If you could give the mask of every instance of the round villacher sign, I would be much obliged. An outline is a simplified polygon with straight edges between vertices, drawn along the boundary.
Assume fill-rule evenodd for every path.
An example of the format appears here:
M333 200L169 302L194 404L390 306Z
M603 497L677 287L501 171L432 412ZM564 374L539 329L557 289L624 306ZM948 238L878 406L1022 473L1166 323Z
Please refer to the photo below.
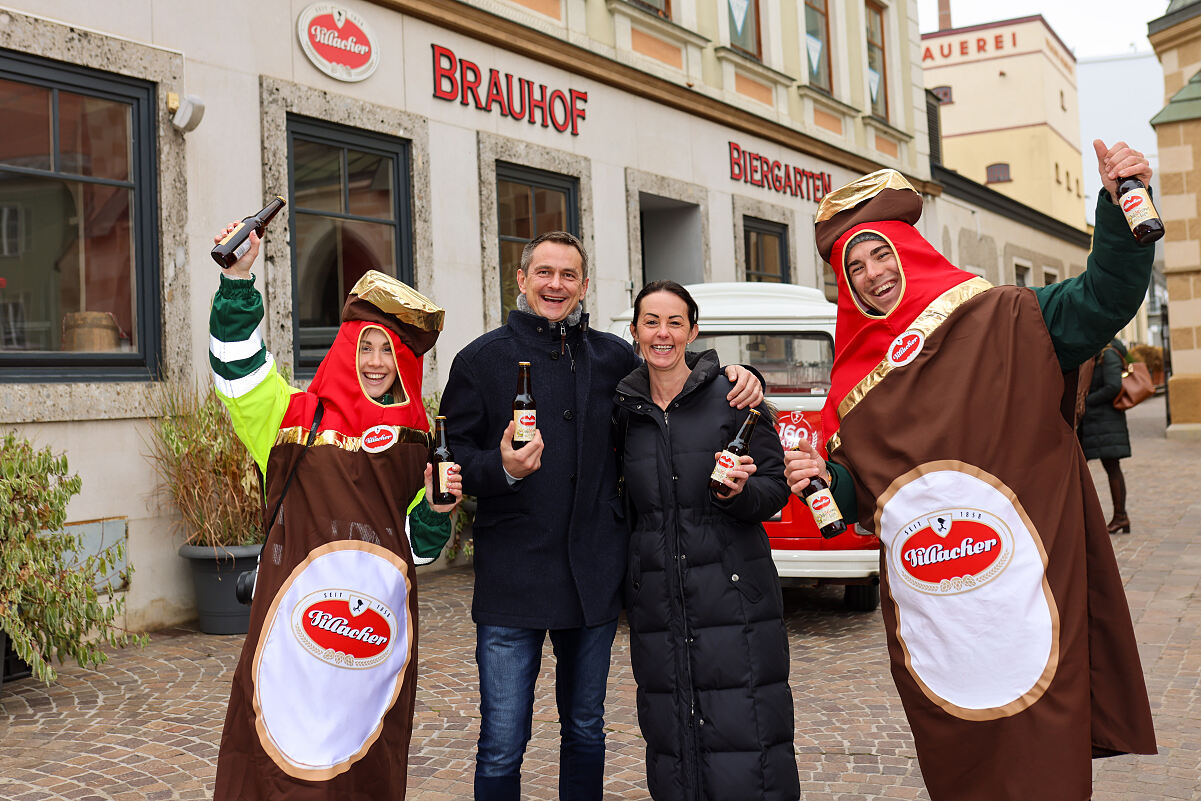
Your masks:
M1002 572L1013 555L1013 537L1007 526L995 515L979 509L942 509L911 522L902 529L892 546L898 550L899 575L904 581L920 592L936 594L970 591L990 581Z
M890 344L887 354L887 359L893 366L898 367L906 365L913 361L921 351L924 345L924 335L920 332L913 329L900 335Z
M362 81L371 75L378 66L379 58L376 38L363 18L355 12L333 3L320 2L309 6L298 16L297 31L301 46L307 57L320 71L333 78L347 82Z
M310 654L333 666L357 669L373 667L386 659L393 647L397 615L382 602L367 595L340 589L320 589L303 598L294 608L292 616L293 632L299 642Z
M378 425L367 429L363 434L361 439L362 449L370 453L378 453L390 448L398 439L397 427L385 425Z

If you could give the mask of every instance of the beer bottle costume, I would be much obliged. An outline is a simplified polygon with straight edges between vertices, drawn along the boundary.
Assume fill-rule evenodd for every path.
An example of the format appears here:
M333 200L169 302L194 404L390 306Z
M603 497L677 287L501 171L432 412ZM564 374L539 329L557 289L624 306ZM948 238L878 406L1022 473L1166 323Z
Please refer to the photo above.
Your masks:
M816 233L819 251L835 268L839 289L834 368L823 421L836 496L844 513L881 538L882 605L893 675L909 721L925 781L932 801L1083 801L1091 796L1091 757L1156 751L1149 706L1130 618L1101 506L1072 429L1061 413L1066 373L1108 341L1124 312L1081 307L1082 326L1059 332L1062 294L1085 291L1132 316L1143 296L1153 253L1136 245L1115 206L1105 197L1097 212L1097 232L1087 274L1039 295L1029 289L991 284L950 264L915 230L922 199L897 172L884 169L828 195L818 210ZM852 290L845 264L850 241L866 231L893 248L901 278L901 297L888 313L874 312Z
M277 518L267 522L268 534L260 560L249 632L234 676L217 767L216 801L375 801L404 798L415 689L418 633L415 565L434 560L450 534L449 518L424 504L423 473L427 459L428 425L421 397L422 355L435 343L444 312L397 280L371 270L355 285L345 305L336 339L306 393L286 385L261 339L262 301L252 282L222 278L210 315L210 356L217 392L228 408L236 430L264 472L266 509L274 510L295 467ZM391 392L374 401L361 386L357 359L361 337L371 328L386 333L399 371ZM319 405L322 413L312 445L305 448Z

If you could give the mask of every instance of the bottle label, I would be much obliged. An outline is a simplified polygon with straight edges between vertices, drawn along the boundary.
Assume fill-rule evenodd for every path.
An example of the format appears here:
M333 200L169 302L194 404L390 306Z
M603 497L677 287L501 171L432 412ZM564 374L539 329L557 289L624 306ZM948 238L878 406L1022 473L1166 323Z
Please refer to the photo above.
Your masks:
M832 495L831 491L827 488L818 491L806 497L805 501L809 507L818 528L821 529L842 519L842 515Z
M233 230L230 231L221 241L218 245L225 245L244 227L245 223L238 223Z
M729 471L737 466L740 461L738 456L727 450L723 450L717 460L714 468L710 476L711 480L723 483L727 478Z
M236 261L248 252L251 246L250 238L248 238L233 251L233 255Z
M1132 230L1140 224L1158 216L1147 191L1141 188L1132 190L1126 193L1118 200L1129 226Z
M533 440L536 429L536 411L531 409L525 410L514 410L513 417L515 424L515 428L513 438L513 442L529 442Z
M438 493L445 494L449 492L448 485L449 471L453 463L451 462L440 462L437 467L438 473Z

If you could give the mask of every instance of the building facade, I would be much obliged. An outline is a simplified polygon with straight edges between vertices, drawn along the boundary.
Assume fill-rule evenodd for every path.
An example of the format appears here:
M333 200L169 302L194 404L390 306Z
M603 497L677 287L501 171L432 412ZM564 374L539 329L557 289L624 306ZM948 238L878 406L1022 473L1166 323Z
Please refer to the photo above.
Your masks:
M943 163L962 175L1076 228L1085 227L1085 201L1075 57L1040 15L959 28L948 27L921 36L921 58L926 86L937 94L942 105Z
M898 169L928 198L922 233L991 280L1040 284L1081 270L1088 241L1036 233L1051 223L973 205L1001 200L958 185L953 196L931 177L929 107L922 80L916 3L901 0L487 0L348 0L340 4L262 0L248 17L244 5L124 0L115 4L26 0L0 14L0 335L0 423L67 455L84 488L69 508L70 521L126 538L134 572L127 590L128 625L137 630L172 624L192 616L189 583L147 453L147 426L161 392L208 379L208 308L219 274L208 254L214 232L280 193L289 204L270 226L256 274L267 305L263 335L278 362L306 381L331 342L344 294L366 268L394 273L446 308L446 330L426 361L426 392L437 392L458 349L503 320L515 297L515 263L525 241L548 229L571 229L594 257L586 308L599 326L627 307L644 281L780 281L833 289L832 275L816 254L810 226L824 193L882 166Z

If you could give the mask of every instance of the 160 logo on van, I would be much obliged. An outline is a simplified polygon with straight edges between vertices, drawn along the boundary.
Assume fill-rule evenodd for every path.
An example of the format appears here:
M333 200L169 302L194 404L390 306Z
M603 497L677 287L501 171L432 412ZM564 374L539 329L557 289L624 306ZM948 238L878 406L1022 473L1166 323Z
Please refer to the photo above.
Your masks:
M990 581L1002 572L1012 559L1014 548L1012 533L1002 521L990 513L974 509L946 509L913 521L902 529L895 542L893 562L899 566L901 578L912 587L925 593L943 594L969 591Z
M294 635L304 648L317 658L336 667L355 668L368 668L382 662L391 652L395 635L396 616L384 603L368 596L337 589L315 591L302 599L293 609L292 628Z

